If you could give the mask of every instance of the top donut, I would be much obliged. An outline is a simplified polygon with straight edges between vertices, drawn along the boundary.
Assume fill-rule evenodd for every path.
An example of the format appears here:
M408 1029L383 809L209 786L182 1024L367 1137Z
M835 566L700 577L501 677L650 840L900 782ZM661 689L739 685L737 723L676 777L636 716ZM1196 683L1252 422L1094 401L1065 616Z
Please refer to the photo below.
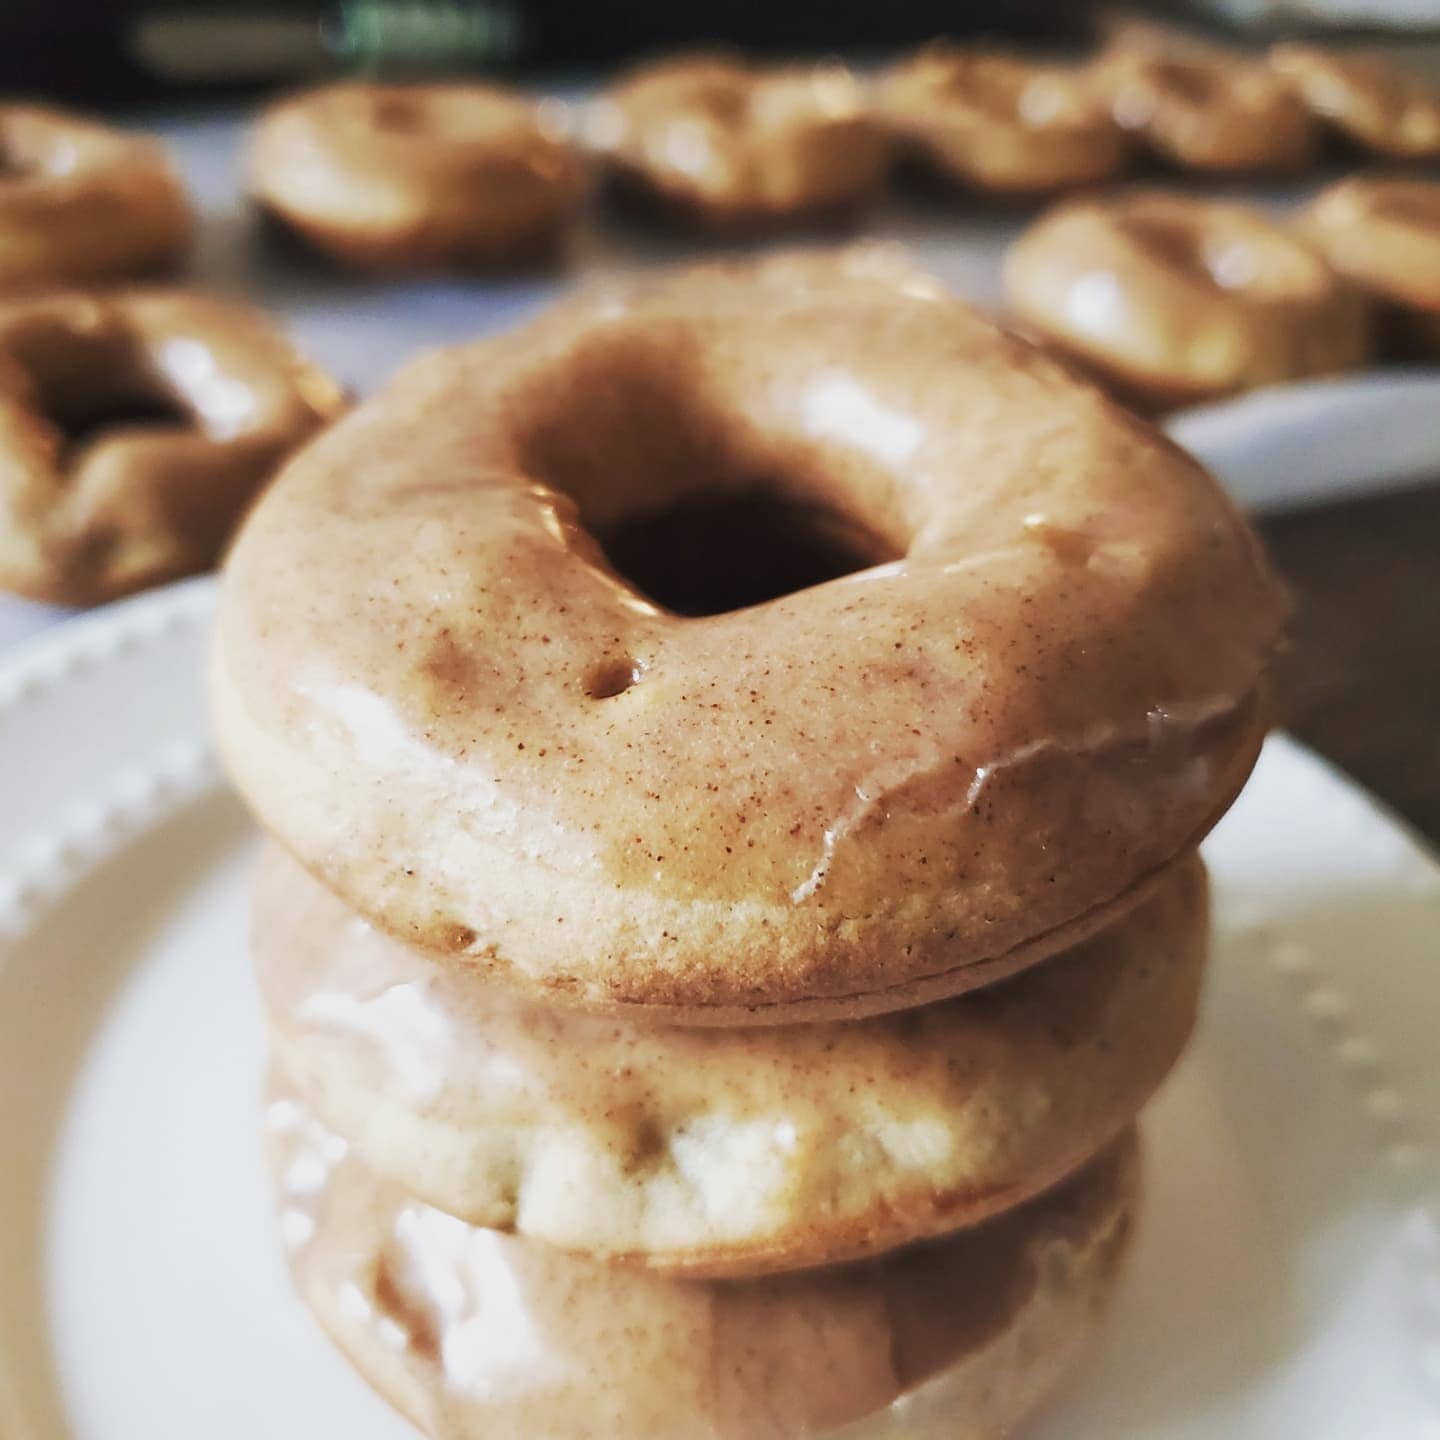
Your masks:
M572 302L511 335L428 357L291 461L252 514L230 556L213 683L221 744L233 775L268 829L350 905L404 941L557 996L703 1023L758 1023L882 1011L967 989L1075 942L1126 908L1199 839L1243 783L1263 735L1263 689L1285 608L1250 531L1209 476L1160 435L908 269L863 251L840 258L780 257L749 267L714 267Z

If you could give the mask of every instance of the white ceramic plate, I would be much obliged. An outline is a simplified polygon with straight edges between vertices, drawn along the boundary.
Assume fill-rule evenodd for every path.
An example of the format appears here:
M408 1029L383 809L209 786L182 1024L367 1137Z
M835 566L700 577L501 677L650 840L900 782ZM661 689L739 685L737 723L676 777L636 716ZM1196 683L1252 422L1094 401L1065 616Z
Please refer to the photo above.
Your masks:
M252 835L238 804L220 788L208 753L200 680L212 591L196 581L67 625L16 653L0 671L0 1436L16 1440L400 1440L409 1433L323 1343L284 1285L258 1166L255 1114L261 1045L244 952L244 897ZM1137 1254L1093 1366L1033 1431L1036 1440L1436 1440L1440 1418L1440 872L1412 838L1368 799L1290 741L1273 739L1244 798L1207 847L1217 884L1218 945L1205 1020L1191 1054L1155 1106L1149 1128L1149 1196Z

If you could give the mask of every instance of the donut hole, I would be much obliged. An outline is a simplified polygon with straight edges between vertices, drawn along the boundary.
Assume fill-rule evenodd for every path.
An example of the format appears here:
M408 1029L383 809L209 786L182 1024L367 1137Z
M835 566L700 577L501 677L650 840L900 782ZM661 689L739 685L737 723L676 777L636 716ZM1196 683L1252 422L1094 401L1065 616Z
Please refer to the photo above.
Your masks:
M684 497L672 506L631 516L596 535L614 568L643 594L676 614L696 617L730 612L761 604L870 567L893 556L848 518L828 509L758 486L740 491L721 490Z
M611 568L643 596L677 615L701 618L755 606L901 557L909 542L903 521L876 498L897 490L884 476L850 473L806 442L756 429L746 393L713 394L690 337L656 333L608 340L576 355L514 403L523 470L576 501L582 525L597 542Z
M68 458L102 438L130 430L160 428L194 428L194 417L131 342L111 334L87 337L72 334L34 346L31 354L19 356L32 384L32 407L61 438L61 459Z

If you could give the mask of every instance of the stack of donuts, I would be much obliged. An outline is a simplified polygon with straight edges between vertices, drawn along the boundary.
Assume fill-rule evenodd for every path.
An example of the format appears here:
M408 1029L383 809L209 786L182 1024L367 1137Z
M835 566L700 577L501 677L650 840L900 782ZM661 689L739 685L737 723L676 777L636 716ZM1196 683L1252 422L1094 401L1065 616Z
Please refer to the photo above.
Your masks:
M1284 608L1252 534L1208 475L1131 414L885 253L716 266L581 296L509 335L423 358L291 460L245 522L225 569L212 681L215 721L229 771L270 837L257 882L254 949L274 1060L265 1120L283 1241L300 1295L369 1383L436 1440L1004 1436L1072 1364L1105 1304L1137 1217L1136 1116L1179 1056L1195 1016L1206 946L1205 879L1195 846L1235 797L1257 753Z

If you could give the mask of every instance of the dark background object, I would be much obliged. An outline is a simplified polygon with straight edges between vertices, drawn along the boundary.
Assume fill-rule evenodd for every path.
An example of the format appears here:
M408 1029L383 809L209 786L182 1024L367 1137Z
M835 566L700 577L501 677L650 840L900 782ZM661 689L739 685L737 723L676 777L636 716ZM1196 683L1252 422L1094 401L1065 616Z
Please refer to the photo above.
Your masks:
M607 67L647 53L697 45L725 44L768 55L887 50L946 34L995 37L1012 42L1079 47L1091 37L1090 6L1058 0L1010 0L999 4L955 0L882 0L878 3L764 0L611 0L587 4L561 0L231 0L4 0L0 5L0 90L95 102L198 90L245 89L353 72L563 71Z

